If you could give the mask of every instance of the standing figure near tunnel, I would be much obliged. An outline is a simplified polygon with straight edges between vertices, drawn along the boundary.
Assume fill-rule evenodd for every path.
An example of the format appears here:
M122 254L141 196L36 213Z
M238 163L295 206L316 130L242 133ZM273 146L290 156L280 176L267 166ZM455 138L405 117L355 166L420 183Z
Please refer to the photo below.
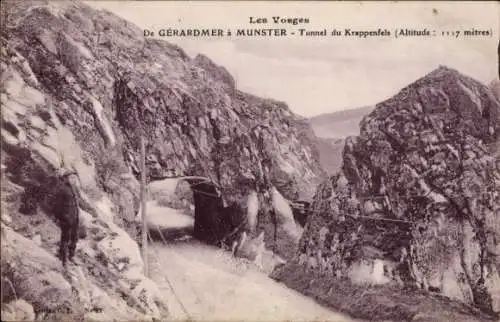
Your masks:
M79 225L79 207L95 217L98 217L98 212L80 189L80 181L77 173L73 166L68 167L61 161L60 167L56 168L40 162L33 162L37 159L32 153L28 151L21 161L18 177L18 183L25 188L21 200L19 212L25 215L37 215L39 208L52 219L59 223L61 231L61 237L59 251L59 257L65 267L68 256L71 261L75 253L77 240L80 238L85 238L87 233L84 227ZM62 154L60 159L64 160Z
M58 219L61 232L61 236L59 250L59 257L65 267L68 259L73 262L76 249L76 245L79 237L79 219L78 192L74 180L79 180L78 175L75 171L69 171L59 176L56 189L54 196L54 201L53 214Z

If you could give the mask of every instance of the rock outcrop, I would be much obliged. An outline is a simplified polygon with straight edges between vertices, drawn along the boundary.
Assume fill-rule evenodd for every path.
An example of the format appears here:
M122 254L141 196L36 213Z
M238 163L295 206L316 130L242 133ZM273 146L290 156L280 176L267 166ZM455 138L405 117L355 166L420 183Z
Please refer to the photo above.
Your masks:
M2 224L7 226L5 245L13 239L13 246L6 249L5 264L13 272L8 278L23 289L16 289L17 295L33 304L36 315L57 310L61 306L76 314L103 314L100 318L115 317L141 319L145 316L163 317L168 311L151 282L143 275L141 258L134 238L137 234L135 218L139 209L139 169L140 137L145 137L148 177L196 175L210 178L215 210L206 215L216 218L221 207L237 207L242 214L258 211L256 227L266 232L266 245L273 243L269 210L276 207L276 199L312 198L317 180L323 173L312 146L304 144L304 129L296 125L302 121L291 112L285 103L253 96L237 90L235 81L227 71L202 55L191 60L179 47L160 40L144 38L139 28L106 11L97 11L79 2L22 1L9 3L2 7L1 57L2 145ZM74 169L80 177L82 194L88 203L81 209L83 229L88 237L78 242L76 259L82 269L75 280L63 275L54 256L59 232L48 209L55 176L61 167ZM286 227L278 231L278 239L285 238L285 252L292 248L298 233L290 209L278 213ZM38 289L28 287L24 278L40 271L50 275L46 280L37 280ZM54 299L54 308L37 302L46 290ZM33 204L26 205L26 194L45 195ZM206 192L193 187L195 206L204 211L196 201ZM249 210L248 206L256 195L259 206ZM71 293L71 286L86 289L78 295ZM220 224L220 220L207 220L207 226ZM209 236L208 241L219 242L219 236ZM92 310L97 302L109 304ZM95 303L86 298L102 298ZM215 227L202 227L209 232Z
M377 105L374 111L362 119L360 136L348 138L343 153L342 171L328 179L318 188L300 245L299 254L304 265L338 277L348 277L355 282L367 282L376 284L391 283L414 286L446 295L476 306L486 311L500 311L500 159L496 151L500 137L500 102L488 87L449 68L441 67L403 89L395 96Z
M137 211L137 181L129 177L129 172L138 176L139 143L141 135L146 139L148 172L151 176L180 175L200 175L210 178L225 204L244 204L250 190L257 191L263 212L270 203L270 192L273 186L287 199L312 198L318 176L323 174L315 150L310 141L305 144L303 125L297 126L302 120L293 114L284 103L258 97L237 91L234 80L226 70L200 55L192 60L178 47L157 39L145 39L139 28L105 11L96 11L79 3L67 4L36 2L11 5L3 38L4 47L5 121L6 142L14 147L32 139L34 148L55 167L59 166L61 157L52 151L56 144L61 151L76 144L79 150L76 157L65 162L92 174L98 186L111 195L112 201L121 205L122 218L128 222ZM25 95L29 103L23 104L18 97ZM25 129L21 124L26 117Z

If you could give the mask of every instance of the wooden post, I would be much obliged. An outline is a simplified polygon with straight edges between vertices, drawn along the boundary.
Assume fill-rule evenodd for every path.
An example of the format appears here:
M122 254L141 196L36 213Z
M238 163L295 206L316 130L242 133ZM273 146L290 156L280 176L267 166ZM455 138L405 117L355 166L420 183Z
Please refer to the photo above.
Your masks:
M148 243L147 237L148 235L148 230L146 216L146 178L145 145L144 138L141 134L140 146L141 144L141 159L140 163L141 171L141 185L140 194L141 204L142 226L143 224L142 231L142 255L144 263L144 275L149 278L148 261L147 253Z

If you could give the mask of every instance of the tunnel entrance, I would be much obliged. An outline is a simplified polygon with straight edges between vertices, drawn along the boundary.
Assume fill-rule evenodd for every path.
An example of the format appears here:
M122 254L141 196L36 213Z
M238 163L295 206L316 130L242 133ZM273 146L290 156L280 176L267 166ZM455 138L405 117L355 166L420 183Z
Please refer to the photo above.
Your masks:
M297 200L291 203L290 206L291 206L295 222L299 224L300 226L304 228L306 224L310 209L310 202Z
M165 192L175 198L181 198L184 203L187 198L194 207L194 223L191 232L191 236L204 243L217 246L230 245L234 239L238 237L240 232L248 227L245 209L235 202L225 207L223 200L218 191L216 184L204 177L192 176L187 176L183 177L178 177L158 178L151 180L150 184L155 181L154 185L157 192L153 192L153 199L165 199ZM181 197L176 193L176 189L183 182L188 183L183 186L189 186L191 193L189 197L185 196L187 188L181 189ZM170 199L168 202L160 201L165 206L175 208L184 206L178 201L174 201Z
M222 197L218 194L216 186L213 182L208 181L196 182L188 182L192 188L195 212L195 220L193 233L193 237L208 244L217 245L217 246L230 245L235 238L239 235L238 233L247 228L247 217L244 209L236 203L232 203L225 207Z
M191 222L180 228L171 226L177 215L174 210L187 209L183 206L179 207L167 204L156 205L158 199L153 200L148 212L156 210L156 217L166 219L170 224L165 225L166 229L161 229L160 235L175 236L175 240L192 237L200 242L233 251L242 245L260 245L259 234L264 233L263 244L274 253L287 259L293 255L295 245L307 220L307 215L309 211L309 203L304 201L288 201L275 189L268 195L270 204L262 204L255 190L235 191L231 198L233 202L227 205L220 193L220 187L208 178L193 176L164 178L156 189L167 192L175 198L179 198L179 194L174 190L184 182L181 195L188 198L190 207L188 213L184 212L184 218L189 217ZM155 193L150 191L154 198Z

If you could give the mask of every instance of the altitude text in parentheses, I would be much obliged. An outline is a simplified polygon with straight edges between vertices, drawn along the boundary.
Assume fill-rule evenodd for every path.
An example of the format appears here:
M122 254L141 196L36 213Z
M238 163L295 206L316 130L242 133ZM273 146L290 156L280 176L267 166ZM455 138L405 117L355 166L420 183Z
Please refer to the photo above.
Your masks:
M397 38L401 36L402 37L429 37L432 35L431 30L430 30L426 28L417 28L419 29L411 28L399 28L395 29L395 37Z

